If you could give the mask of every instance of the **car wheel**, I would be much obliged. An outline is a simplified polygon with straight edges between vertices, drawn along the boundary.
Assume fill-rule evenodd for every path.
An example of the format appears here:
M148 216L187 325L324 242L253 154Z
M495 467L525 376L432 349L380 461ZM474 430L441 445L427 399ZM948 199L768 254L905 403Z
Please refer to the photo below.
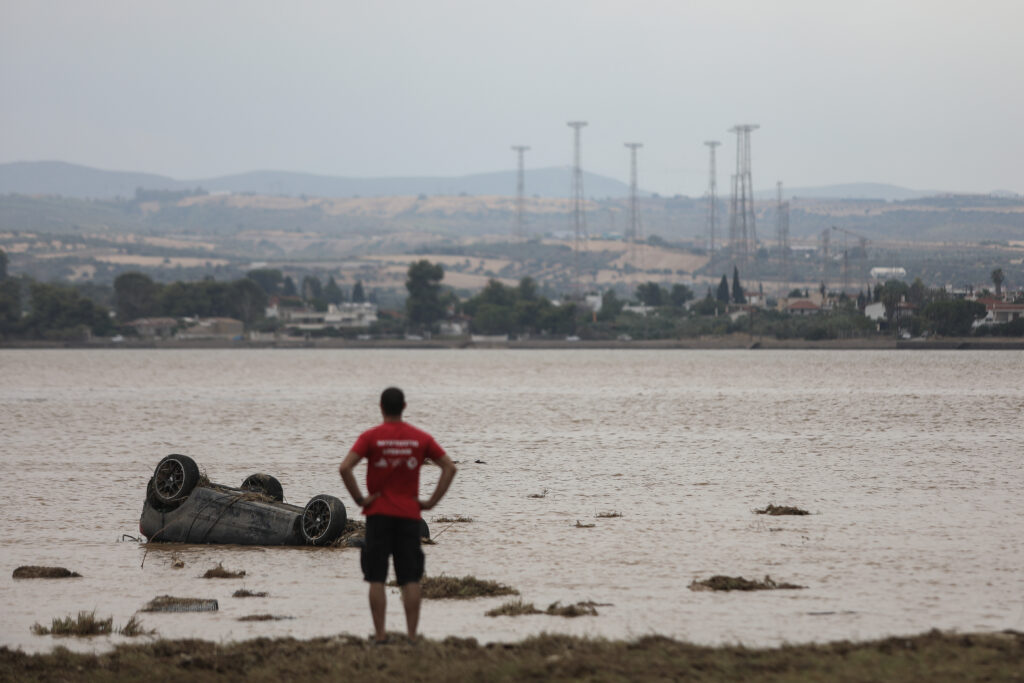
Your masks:
M196 486L200 477L198 467L192 458L178 454L171 454L162 459L155 469L153 477L153 496L163 504L177 504L186 498Z
M420 537L423 539L430 539L430 532L426 520L420 519Z
M261 473L257 473L249 476L242 482L240 489L263 494L274 501L279 502L283 501L283 488L280 482L273 476Z
M321 494L311 499L304 508L300 520L300 527L303 537L307 544L319 546L326 545L338 539L344 531L347 520L346 510L342 502L334 496Z

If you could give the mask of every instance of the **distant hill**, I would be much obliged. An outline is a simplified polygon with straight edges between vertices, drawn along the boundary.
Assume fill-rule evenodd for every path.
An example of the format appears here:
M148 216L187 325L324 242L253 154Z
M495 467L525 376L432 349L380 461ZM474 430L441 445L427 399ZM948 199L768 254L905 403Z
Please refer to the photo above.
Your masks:
M352 178L277 171L258 171L212 178L181 180L154 174L108 171L57 161L0 163L0 194L55 195L83 199L132 198L139 187L152 190L181 190L201 187L207 191L297 196L304 195L322 197L448 195L515 195L516 171L503 171L452 177ZM527 195L548 198L565 198L570 192L570 169L565 167L526 170L525 182ZM595 198L618 198L628 196L630 187L621 181L590 173L584 173L585 195Z
M891 201L911 200L940 194L940 191L920 190L915 190L889 184L875 183L849 183L814 187L788 188L784 186L783 191L784 198L823 199L843 199L858 200L869 199ZM776 199L777 195L776 190L761 190L754 193L755 199L766 200Z

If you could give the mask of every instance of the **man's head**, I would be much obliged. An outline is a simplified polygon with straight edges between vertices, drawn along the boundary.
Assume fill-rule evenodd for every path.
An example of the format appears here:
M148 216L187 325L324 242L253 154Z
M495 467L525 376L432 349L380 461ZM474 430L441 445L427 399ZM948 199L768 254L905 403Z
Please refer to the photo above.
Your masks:
M380 406L382 413L385 417L400 418L405 408L405 404L404 393L399 389L395 387L389 387L382 392L380 400Z

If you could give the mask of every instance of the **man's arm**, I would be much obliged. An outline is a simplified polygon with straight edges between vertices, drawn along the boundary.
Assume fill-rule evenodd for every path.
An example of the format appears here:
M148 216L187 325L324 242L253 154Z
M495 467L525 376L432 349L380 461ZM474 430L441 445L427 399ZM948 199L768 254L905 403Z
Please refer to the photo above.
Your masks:
M357 505L364 508L378 498L380 494L376 493L365 497L362 495L354 474L354 468L362 457L354 451L349 451L339 467L339 473L346 488Z
M433 493L427 501L420 500L419 505L422 510L429 510L436 506L445 495L455 475L457 470L456 466L449 456L445 455L435 461L440 466L442 471L436 487Z

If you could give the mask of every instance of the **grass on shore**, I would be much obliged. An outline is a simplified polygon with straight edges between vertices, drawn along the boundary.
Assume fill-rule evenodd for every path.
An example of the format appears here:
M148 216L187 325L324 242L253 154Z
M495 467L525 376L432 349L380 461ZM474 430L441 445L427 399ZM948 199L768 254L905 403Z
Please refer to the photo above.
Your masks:
M922 635L894 637L862 643L840 642L752 650L739 646L705 647L652 635L633 641L614 641L545 634L516 643L481 645L474 639L450 638L438 642L422 638L416 646L398 644L376 648L365 639L347 635L303 641L286 638L223 643L195 640L165 641L117 646L112 652L99 655L73 652L59 647L50 653L30 654L0 646L0 680L37 681L147 681L293 680L460 681L464 680L517 681L523 680L576 681L697 680L707 682L750 680L782 682L841 681L1020 681L1024 649L1024 632L960 635L934 631Z
M113 629L113 617L104 619L96 617L95 611L80 611L76 617L52 618L50 628L37 623L31 629L34 634L39 635L86 637L115 633L128 637L133 637L143 635L156 635L156 630L148 630L144 628L141 621L133 614L122 628Z

